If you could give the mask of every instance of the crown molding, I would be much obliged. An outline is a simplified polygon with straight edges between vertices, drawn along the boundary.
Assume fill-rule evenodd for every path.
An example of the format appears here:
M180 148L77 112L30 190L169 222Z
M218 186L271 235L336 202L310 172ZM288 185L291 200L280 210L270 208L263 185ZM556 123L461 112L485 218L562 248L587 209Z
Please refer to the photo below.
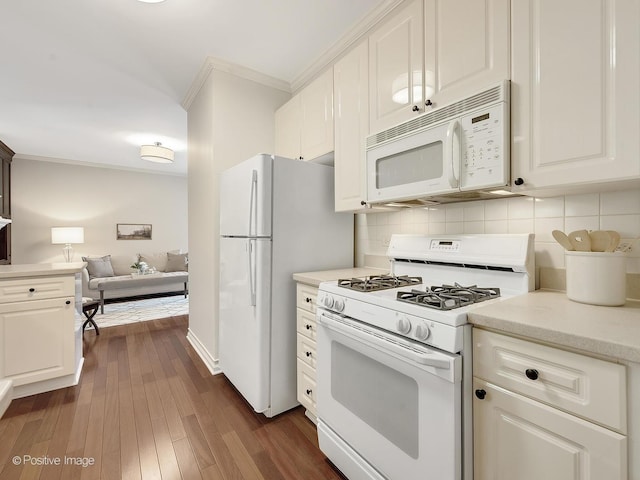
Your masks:
M384 0L365 16L344 35L308 67L295 77L291 83L291 91L295 93L305 86L327 68L331 66L341 57L345 54L360 40L379 24L382 19L405 0Z
M57 158L33 155L20 154L16 154L14 159L36 161L63 164L75 166L80 166L113 170L121 170L136 173L182 177L186 177L188 172L174 172L137 168L122 166L111 164L105 164Z
M194 79L181 104L184 109L188 110L202 87L213 70L217 70L231 74L284 92L291 93L290 83L245 67L221 60L214 57L208 56L205 60L200 70Z

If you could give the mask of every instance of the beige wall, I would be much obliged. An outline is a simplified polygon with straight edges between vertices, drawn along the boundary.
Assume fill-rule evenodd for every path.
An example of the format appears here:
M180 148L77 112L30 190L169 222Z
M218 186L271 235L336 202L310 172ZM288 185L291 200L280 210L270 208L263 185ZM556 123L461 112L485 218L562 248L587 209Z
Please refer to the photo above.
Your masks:
M75 259L79 261L82 255L154 252L172 249L187 250L187 178L183 176L160 175L123 170L41 161L17 159L12 164L12 264L63 262L62 245L51 245L51 226L82 226L85 230L85 244L74 245ZM116 223L152 223L152 240L116 240Z
M188 183L189 227L190 281L190 317L188 338L210 369L217 372L218 344L218 250L219 220L218 179L222 171L258 153L271 153L274 148L274 111L291 96L287 93L214 69L209 76L188 110Z

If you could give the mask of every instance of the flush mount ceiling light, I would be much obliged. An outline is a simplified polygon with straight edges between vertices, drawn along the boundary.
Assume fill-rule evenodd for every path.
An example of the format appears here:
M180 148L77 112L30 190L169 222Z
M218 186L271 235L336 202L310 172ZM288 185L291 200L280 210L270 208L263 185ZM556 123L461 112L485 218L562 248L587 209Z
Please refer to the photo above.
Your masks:
M142 145L140 151L141 159L153 162L160 163L173 163L174 159L174 154L173 150L162 146L160 142L155 142L155 145Z
M166 0L137 0L144 3L160 3Z

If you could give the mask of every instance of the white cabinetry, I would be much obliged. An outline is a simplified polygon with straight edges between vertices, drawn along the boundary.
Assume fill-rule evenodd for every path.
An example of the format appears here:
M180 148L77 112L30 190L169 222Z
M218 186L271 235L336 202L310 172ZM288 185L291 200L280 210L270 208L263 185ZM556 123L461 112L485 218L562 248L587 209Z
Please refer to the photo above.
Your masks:
M361 202L365 201L366 197L365 148L365 139L369 132L368 77L368 51L367 42L363 42L334 65L335 139L334 165L335 183L335 211L358 211L364 208Z
M402 5L369 37L370 101L371 132L378 132L426 111L460 100L498 82L509 78L509 0L414 0Z
M316 336L317 329L315 317L316 303L318 288L298 282L297 287L297 388L297 399L306 409L306 415L315 422L316 416Z
M510 479L531 480L543 478L553 480L605 478L611 480L627 478L627 426L626 377L625 366L474 328L474 479L479 480Z
M640 178L640 58L638 51L640 40L640 2L633 0L616 1L540 0L523 2L515 0L512 4L512 171L517 191L546 195L566 194L568 186L577 191L601 188L606 183L618 180L632 180Z
M371 132L378 132L412 117L424 110L423 95L424 46L423 27L423 0L411 0L400 7L389 16L380 27L369 36L369 76L370 128Z
M462 99L509 78L509 0L425 0L425 100L431 100L433 109Z
M275 150L277 155L289 158L298 158L304 160L312 160L334 151L333 93L333 70L329 69L298 93L292 99L277 110L275 114Z
M11 379L17 395L22 390L18 387L74 374L76 367L75 327L76 311L76 288L74 275L64 275L0 280L0 349L3 353L0 357L0 378ZM29 389L21 389L28 393Z

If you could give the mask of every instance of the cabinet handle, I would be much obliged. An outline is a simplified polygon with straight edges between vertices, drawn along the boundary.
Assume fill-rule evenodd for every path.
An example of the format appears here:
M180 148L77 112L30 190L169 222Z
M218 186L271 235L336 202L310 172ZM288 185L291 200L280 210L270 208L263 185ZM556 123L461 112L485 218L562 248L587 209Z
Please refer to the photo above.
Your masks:
M70 305L72 303L70 302L72 301L69 300L65 301L65 303L66 305Z
M366 206L367 204L367 202L363 200L359 203L363 206Z
M530 380L537 380L539 377L539 372L535 369L526 369L525 374Z
M306 351L308 352L305 352L307 357L311 357L312 356L312 352Z
M414 112L418 112L420 110L418 106L417 105L413 105L412 110Z
M481 400L483 400L486 396L486 391L483 389L476 389L475 392L476 397Z
M311 389L306 389L306 393L307 395L311 395L312 391Z
M299 160L304 160L304 158L305 157L301 156L300 155Z
M312 328L312 326L308 324L306 326L305 324L305 328L308 330L311 330Z
M429 99L425 101L425 106L433 106L433 104L431 100Z
M312 302L312 299L308 297L306 297L305 300L305 302L310 303Z
M515 179L514 182L515 185L520 186L524 184L524 180L520 177L519 177Z
M35 293L35 288L31 287L33 288L29 288L29 292L33 293L34 291Z

